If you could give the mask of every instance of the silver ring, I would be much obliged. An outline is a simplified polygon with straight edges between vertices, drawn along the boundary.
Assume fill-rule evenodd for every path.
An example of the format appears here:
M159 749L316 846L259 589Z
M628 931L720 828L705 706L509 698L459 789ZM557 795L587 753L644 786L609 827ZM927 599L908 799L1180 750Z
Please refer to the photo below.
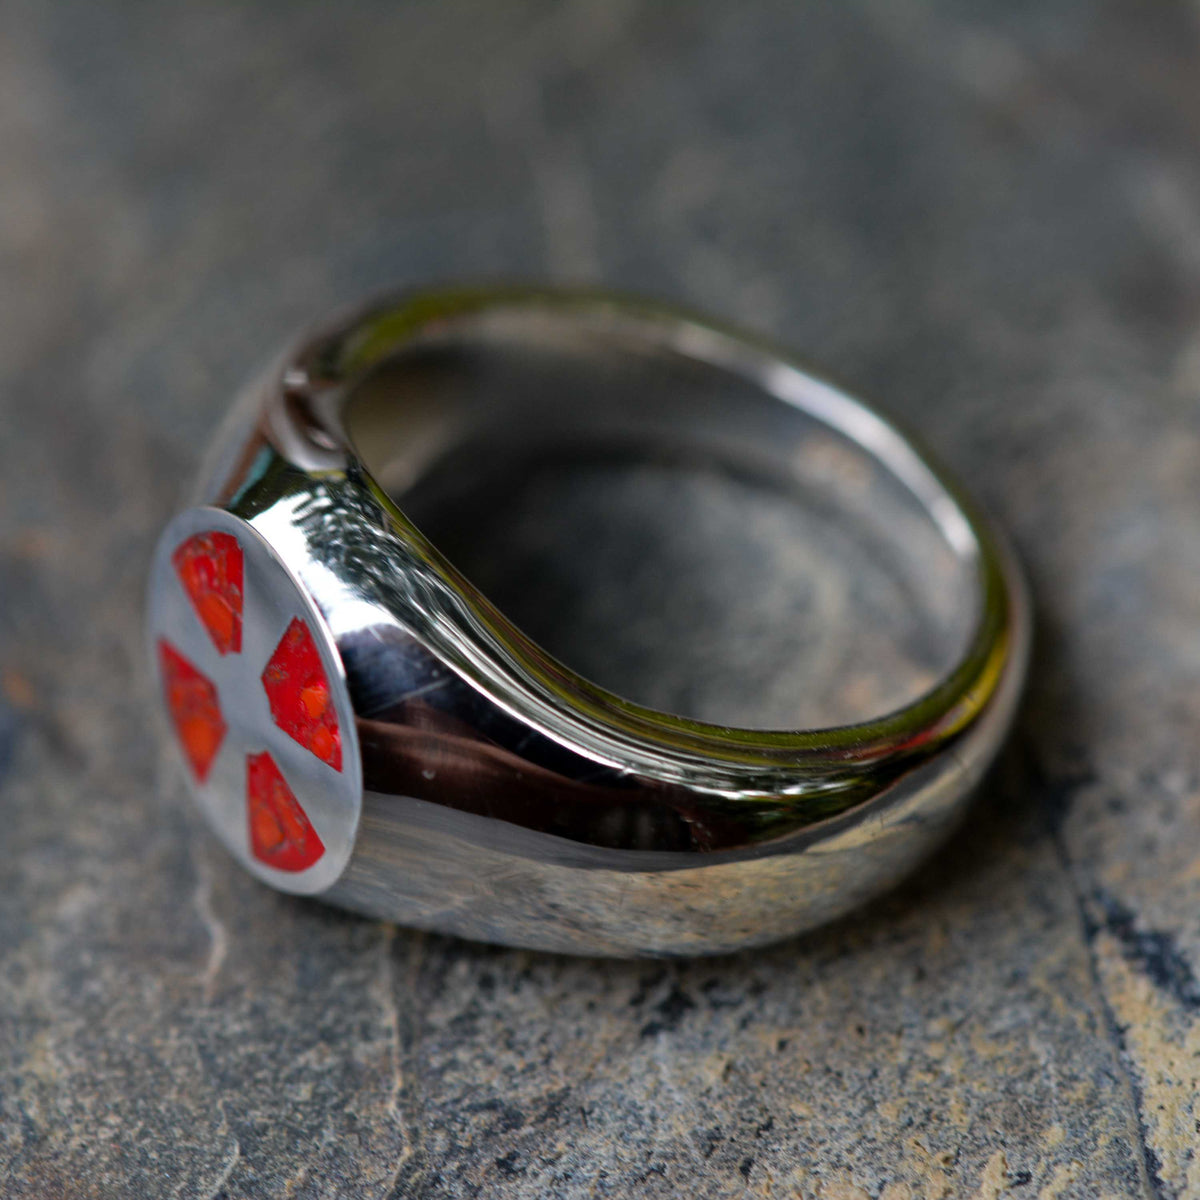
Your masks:
M218 837L247 869L272 886L420 928L524 947L607 955L717 953L777 939L830 920L892 885L949 833L1008 730L1024 679L1030 636L1029 600L1010 550L961 490L890 421L771 348L693 316L628 298L558 290L484 289L405 295L375 304L306 339L242 396L215 439L192 505L166 527L150 571L149 649L191 792ZM896 710L863 723L795 732L732 728L654 711L614 695L570 670L521 633L434 548L394 499L465 442L494 445L508 438L687 445L700 455L733 458L789 481L814 446L870 463L891 490L885 502L868 486L859 498L868 516L895 503L914 507L953 566L969 606L955 658L929 688ZM546 386L516 386L493 364L537 362ZM664 373L706 381L699 389L620 386L633 372L660 383Z

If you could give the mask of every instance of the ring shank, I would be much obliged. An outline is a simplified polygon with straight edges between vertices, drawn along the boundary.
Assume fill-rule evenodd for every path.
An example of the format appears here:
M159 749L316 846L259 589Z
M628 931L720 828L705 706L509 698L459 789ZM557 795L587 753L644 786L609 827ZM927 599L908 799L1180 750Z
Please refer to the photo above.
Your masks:
M471 547L469 530L486 524L492 538L508 541L520 532L480 518L520 482L556 461L578 478L612 482L616 465L672 472L676 494L690 481L709 480L707 495L692 485L691 498L725 503L745 521L764 511L775 522L774 545L759 551L759 566L713 550L703 559L712 572L741 571L745 588L712 589L726 613L778 634L775 669L805 682L766 707L735 700L742 690L727 685L727 700L706 701L709 721L760 728L810 728L870 718L911 700L961 658L978 616L981 596L976 543L955 525L947 535L936 514L953 506L934 478L918 477L919 495L898 474L914 475L907 442L879 438L876 418L809 376L777 374L772 386L792 389L783 401L728 362L703 360L648 335L645 322L589 322L518 310L448 322L415 339L351 389L342 412L345 429L372 477L439 549ZM799 598L807 587L862 594L873 580L875 614L863 602L843 620L881 630L857 660L857 703L822 703L812 664L788 646L796 623L817 620L835 635L836 613L807 611ZM681 541L681 533L653 540L653 523L689 517L684 512L648 512L624 532L645 552L664 560ZM638 692L637 672L612 670L598 653L587 655L587 676L628 698L661 707ZM795 566L792 576L774 575L790 600L755 609L749 597L756 585L773 581L766 559ZM551 622L525 624L531 610L515 582L499 606L543 639ZM882 631L890 624L897 639L920 652L901 663ZM734 646L740 635L736 625L715 628L719 646ZM736 552L751 530L719 529ZM868 440L876 435L883 460L829 420ZM689 647L682 637L662 652L685 662ZM541 644L573 665L570 646L543 640ZM617 601L616 584L592 581L579 586L606 589ZM745 503L746 495L769 498L755 509ZM772 684L764 669L756 683L761 692ZM654 504L656 489L647 487L643 504ZM891 669L887 687L876 683Z

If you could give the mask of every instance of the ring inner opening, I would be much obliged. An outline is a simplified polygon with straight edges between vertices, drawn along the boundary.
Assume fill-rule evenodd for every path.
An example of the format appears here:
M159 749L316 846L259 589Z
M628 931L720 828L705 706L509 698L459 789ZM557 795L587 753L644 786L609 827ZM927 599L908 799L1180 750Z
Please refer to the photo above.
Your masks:
M956 554L924 507L887 468L859 445L734 371L683 355L636 323L517 311L455 320L411 344L355 387L342 413L347 432L371 474L447 559L528 636L577 673L626 699L663 712L744 729L812 729L870 720L916 699L952 669L965 650L977 619L979 598L974 564Z

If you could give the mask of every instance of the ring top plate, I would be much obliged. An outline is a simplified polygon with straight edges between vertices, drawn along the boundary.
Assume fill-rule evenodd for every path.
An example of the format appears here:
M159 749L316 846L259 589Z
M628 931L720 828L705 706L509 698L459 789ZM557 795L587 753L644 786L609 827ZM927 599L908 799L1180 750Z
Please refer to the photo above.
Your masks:
M322 615L269 545L249 524L223 510L201 506L181 513L165 528L151 570L148 609L149 647L163 703L193 796L218 837L251 872L283 891L312 895L330 887L344 871L354 846L362 803L361 763L355 721L341 661Z

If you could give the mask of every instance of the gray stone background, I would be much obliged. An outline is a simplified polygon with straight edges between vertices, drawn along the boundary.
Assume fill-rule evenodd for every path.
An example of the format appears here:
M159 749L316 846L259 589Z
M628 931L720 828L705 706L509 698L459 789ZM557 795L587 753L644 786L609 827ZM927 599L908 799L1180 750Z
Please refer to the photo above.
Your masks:
M640 0L152 5L7 0L0 29L0 1172L4 1195L37 1197L446 1196L1083 1197L1200 1195L1200 128L1200 10L1192 0L961 1ZM744 958L664 964L575 961L418 936L271 894L237 870L197 824L150 718L138 626L149 549L233 389L302 323L381 285L495 274L602 281L687 302L782 338L921 428L1015 534L1037 592L1040 638L1022 727L967 827L910 885L836 927Z

